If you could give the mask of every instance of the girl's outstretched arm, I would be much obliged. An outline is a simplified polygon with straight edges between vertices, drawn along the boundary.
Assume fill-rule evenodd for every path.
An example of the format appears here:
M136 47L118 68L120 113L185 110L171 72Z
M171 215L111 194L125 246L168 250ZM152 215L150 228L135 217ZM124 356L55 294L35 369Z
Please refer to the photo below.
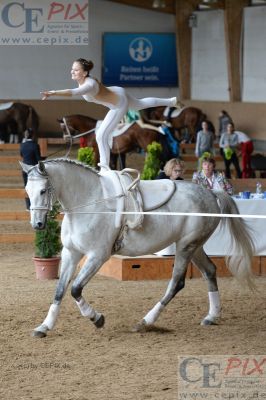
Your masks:
M71 89L66 89L62 90L54 90L44 91L40 92L42 96L42 100L46 100L48 98L52 96L59 96L70 97L72 96L72 92Z

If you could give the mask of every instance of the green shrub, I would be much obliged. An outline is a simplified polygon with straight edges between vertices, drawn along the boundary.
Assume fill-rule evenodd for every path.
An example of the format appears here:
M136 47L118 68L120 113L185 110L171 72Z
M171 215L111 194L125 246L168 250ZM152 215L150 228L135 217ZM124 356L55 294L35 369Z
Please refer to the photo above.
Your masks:
M94 151L92 147L82 147L84 148L79 148L78 153L78 161L83 162L83 163L94 167L95 165L95 155Z
M161 144L157 142L153 142L147 146L147 152L146 156L143 170L141 175L141 179L146 180L151 180L155 178L158 174L160 169L160 156L163 150Z
M60 208L60 204L57 202L55 202L51 211L48 212L46 226L44 230L36 231L35 240L35 256L42 258L50 258L58 255L62 248L60 237L61 227L59 221L57 220L57 216L59 212Z

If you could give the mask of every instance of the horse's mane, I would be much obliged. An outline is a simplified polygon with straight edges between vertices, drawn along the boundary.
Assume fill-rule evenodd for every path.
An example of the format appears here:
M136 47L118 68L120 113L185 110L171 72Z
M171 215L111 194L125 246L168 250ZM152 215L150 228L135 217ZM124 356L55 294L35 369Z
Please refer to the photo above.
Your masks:
M74 165L83 169L85 169L89 170L93 173L99 176L99 174L97 170L95 168L80 162L79 161L65 158L57 158L55 159L51 159L43 161L44 164L50 164L54 163L56 164L65 163L69 164ZM32 167L30 171L28 172L36 172L39 174L38 169L37 171L38 163L36 166Z

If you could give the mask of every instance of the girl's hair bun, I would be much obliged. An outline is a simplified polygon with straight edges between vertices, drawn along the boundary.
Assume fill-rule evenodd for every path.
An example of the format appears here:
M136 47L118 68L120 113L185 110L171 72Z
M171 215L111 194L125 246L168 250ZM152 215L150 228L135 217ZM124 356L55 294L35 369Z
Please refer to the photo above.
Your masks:
M75 61L78 62L82 65L82 66L84 70L88 72L87 76L88 75L89 75L90 70L92 70L94 66L93 62L90 59L89 61L85 59L81 58L80 58Z

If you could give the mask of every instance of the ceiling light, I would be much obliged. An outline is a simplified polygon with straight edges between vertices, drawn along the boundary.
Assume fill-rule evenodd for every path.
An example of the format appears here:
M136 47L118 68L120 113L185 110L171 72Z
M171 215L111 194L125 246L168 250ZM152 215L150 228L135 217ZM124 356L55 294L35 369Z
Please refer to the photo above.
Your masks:
M152 7L155 8L165 8L166 6L165 1L163 0L153 0Z

